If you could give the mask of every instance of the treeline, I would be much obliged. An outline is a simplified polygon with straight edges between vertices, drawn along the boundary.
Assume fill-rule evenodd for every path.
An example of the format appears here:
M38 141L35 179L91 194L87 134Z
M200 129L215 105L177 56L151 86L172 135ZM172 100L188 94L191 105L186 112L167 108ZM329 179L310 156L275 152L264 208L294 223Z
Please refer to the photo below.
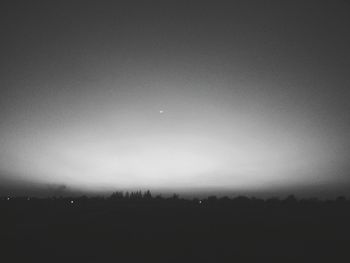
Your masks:
M297 205L306 205L345 204L350 205L350 200L347 200L344 196L340 196L335 199L329 200L322 200L315 198L298 198L293 195L290 195L285 198L272 197L265 199L260 198L243 196L227 197L228 196L218 197L213 195L203 198L193 198L191 199L180 197L177 193L170 196L154 195L148 190L146 191L135 191L128 192L118 191L114 192L109 196L98 196L90 197L86 196L74 197L52 197L42 198L22 196L23 197L14 197L6 196L0 197L0 202L5 202L9 203L16 202L64 202L72 205L82 203L122 203L126 204L139 203L145 203L184 204L193 204L201 206L224 205L228 205L232 204L242 206L255 206L262 205L277 206L286 205L290 206Z

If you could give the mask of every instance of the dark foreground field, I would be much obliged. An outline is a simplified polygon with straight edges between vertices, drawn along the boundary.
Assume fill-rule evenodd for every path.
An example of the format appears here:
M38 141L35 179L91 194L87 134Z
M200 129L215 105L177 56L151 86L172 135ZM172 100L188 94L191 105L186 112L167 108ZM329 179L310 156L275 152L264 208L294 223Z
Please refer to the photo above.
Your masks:
M266 201L246 198L226 199L209 198L202 201L197 200L189 201L173 198L164 199L158 198L131 198L127 199L117 195L113 198L105 199L100 198L52 199L3 198L0 202L1 214L1 239L0 262L217 262L350 262L350 203L342 199L335 201L298 201L293 198L281 201L276 199Z

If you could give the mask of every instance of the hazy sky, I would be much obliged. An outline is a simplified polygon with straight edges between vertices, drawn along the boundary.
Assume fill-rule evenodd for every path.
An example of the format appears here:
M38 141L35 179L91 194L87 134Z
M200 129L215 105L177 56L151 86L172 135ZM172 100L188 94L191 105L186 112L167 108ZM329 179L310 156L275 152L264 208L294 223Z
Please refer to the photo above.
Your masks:
M55 193L59 191L108 191L116 189L150 189L156 191L196 192L200 191L229 192L244 192L266 194L294 192L309 195L347 194L350 188L349 160L350 148L350 50L350 5L344 1L105 1L2 1L0 8L1 55L0 66L0 194Z

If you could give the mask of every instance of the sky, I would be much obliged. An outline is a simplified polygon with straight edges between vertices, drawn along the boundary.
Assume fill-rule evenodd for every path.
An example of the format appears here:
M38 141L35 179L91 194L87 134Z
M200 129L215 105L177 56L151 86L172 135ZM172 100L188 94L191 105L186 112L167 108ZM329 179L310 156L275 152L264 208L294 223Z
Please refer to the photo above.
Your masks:
M102 193L117 190L149 189L156 192L176 192L193 195L200 193L239 193L259 195L280 195L292 193L308 196L332 196L350 194L350 92L349 88L350 64L350 5L345 1L151 1L2 1L0 9L0 31L2 40L0 44L0 195L50 195L87 192Z

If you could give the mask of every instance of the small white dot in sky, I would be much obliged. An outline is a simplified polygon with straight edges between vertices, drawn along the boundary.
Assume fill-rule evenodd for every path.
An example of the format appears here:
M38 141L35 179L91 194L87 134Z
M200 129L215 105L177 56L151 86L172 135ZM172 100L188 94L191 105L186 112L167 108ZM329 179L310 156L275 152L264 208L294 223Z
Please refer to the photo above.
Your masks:
M162 110L159 111L160 115L161 114L165 112Z
M72 200L69 202L72 204L75 202Z

